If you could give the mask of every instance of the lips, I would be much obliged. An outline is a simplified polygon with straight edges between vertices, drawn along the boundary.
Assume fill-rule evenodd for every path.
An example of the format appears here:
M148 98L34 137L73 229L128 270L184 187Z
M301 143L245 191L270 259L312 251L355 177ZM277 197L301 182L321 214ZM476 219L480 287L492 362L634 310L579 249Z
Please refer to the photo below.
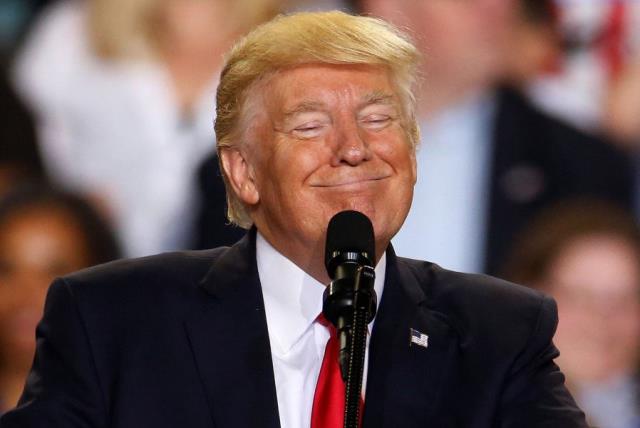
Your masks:
M386 179L392 177L394 171L390 168L384 167L371 168L373 167L360 167L358 168L326 168L318 171L309 178L308 183L311 187L336 188L345 187L353 187L371 185Z
M314 187L333 188L354 186L372 184L390 177L389 175L381 175L383 176L363 177L342 177L338 179L311 183L311 186Z

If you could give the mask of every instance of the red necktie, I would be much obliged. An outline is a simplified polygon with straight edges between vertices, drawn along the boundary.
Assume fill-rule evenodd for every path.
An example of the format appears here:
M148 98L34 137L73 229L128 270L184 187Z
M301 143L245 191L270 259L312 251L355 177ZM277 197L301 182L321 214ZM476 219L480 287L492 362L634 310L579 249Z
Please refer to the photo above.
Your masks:
M339 345L336 328L327 321L322 314L318 318L318 322L328 328L330 332L330 338L326 346L319 377L317 383L314 397L311 421L311 428L342 428L344 423L345 395L345 386L342 379L338 361Z

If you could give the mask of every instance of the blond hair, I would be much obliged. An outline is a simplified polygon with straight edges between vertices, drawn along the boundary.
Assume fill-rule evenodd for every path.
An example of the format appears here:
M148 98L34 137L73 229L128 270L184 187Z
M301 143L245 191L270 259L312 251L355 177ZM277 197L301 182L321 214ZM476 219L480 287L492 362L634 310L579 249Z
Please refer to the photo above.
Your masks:
M388 70L403 102L404 129L410 144L415 147L420 137L415 116L415 100L413 92L417 79L417 68L420 56L408 36L386 22L376 18L350 15L342 12L300 13L278 17L258 27L238 42L228 54L217 91L217 113L215 123L218 155L225 150L237 148L241 139L241 124L251 86L264 77L283 69L303 64L318 63L337 65L341 64L382 66ZM234 193L222 164L221 167L227 193L228 210L227 214L230 221L244 228L249 228L253 223L245 206Z
M111 59L145 59L152 58L157 56L163 29L159 21L159 13L164 3L170 0L89 0L88 9L88 28L91 44L96 54L101 57ZM275 16L282 9L282 0L207 0L211 1L226 1L225 10L225 22L230 22L240 34L244 34L255 26Z

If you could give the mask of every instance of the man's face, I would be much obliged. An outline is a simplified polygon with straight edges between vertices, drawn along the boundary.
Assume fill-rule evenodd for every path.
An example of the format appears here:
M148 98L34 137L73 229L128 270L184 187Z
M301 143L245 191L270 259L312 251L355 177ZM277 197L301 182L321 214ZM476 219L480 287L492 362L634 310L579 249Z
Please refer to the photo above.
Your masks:
M414 152L403 128L401 101L385 69L368 66L305 65L279 72L262 85L261 99L248 109L254 112L246 138L249 142L243 149L251 182L255 189L249 198L241 196L251 207L252 216L257 227L272 245L289 257L292 252L308 252L311 258L323 249L327 223L335 213L349 209L360 211L372 219L379 253L401 226L409 209L416 177Z

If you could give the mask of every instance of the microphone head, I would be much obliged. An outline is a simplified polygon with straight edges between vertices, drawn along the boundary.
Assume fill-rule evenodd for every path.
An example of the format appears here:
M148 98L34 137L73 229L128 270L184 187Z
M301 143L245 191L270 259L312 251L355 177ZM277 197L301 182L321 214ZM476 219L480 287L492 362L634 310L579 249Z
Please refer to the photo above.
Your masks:
M348 253L355 253L360 259L364 258L363 262L373 267L375 259L375 241L373 227L369 218L360 212L351 210L347 210L338 213L333 216L328 225L327 231L325 251L325 264L330 278L334 277L335 267L333 261L342 256Z

